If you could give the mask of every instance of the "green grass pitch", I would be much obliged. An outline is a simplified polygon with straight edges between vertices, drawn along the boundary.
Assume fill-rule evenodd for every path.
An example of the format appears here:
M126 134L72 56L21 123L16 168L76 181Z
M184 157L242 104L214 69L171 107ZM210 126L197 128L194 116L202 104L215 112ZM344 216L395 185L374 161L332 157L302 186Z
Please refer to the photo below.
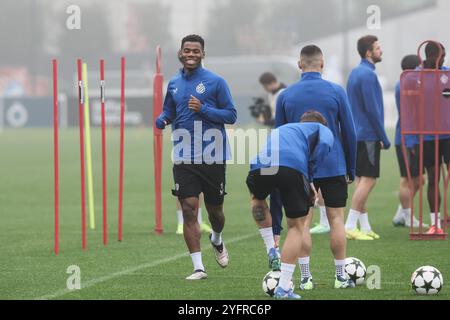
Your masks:
M81 251L79 138L77 129L62 130L60 136L60 256L53 255L53 137L51 129L6 130L0 133L1 156L0 211L1 215L0 232L2 243L0 251L0 299L173 299L178 300L201 299L267 299L261 289L262 278L268 270L264 247L250 213L248 192L244 183L248 165L228 165L227 170L227 195L225 204L226 224L223 237L230 253L230 266L222 270L216 263L206 235L202 237L203 258L209 277L206 281L190 282L183 280L193 269L182 237L175 235L176 219L174 199L171 194L172 181L169 132L165 133L163 181L163 217L164 235L154 235L153 194L152 131L148 128L126 129L125 136L124 208L123 242L117 242L119 132L115 129L107 129L109 246L103 247L101 221L102 207L100 130L93 129L93 162L97 230L88 230L88 247L85 253ZM378 265L381 269L381 290L371 290L361 287L351 290L332 290L334 266L327 235L313 237L312 272L318 288L302 294L303 299L450 299L450 291L446 284L439 295L432 297L417 297L410 288L410 276L415 269L423 265L434 265L444 274L444 284L450 276L449 241L408 241L408 229L393 228L391 221L398 204L396 193L399 175L394 149L382 155L382 178L368 201L372 227L381 235L381 240L370 242L348 242L347 255L360 258L367 265ZM82 290L67 291L66 284L68 277L67 268L72 265L80 266ZM294 285L298 286L299 271L297 267Z

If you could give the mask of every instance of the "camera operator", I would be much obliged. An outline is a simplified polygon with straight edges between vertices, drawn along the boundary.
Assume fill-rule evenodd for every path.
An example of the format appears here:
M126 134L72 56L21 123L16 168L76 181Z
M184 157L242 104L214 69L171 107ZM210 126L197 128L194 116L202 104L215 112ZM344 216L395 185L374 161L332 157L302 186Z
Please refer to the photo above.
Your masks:
M274 74L269 72L264 72L258 80L268 94L268 105L263 98L253 98L255 104L249 108L252 116L255 118L258 123L273 128L275 127L275 118L276 102L279 95L286 87L283 83L279 83ZM280 254L278 249L282 227L282 205L280 191L277 189L270 194L270 211L272 218L272 230L260 229L262 237L270 241L268 238L273 236L274 246L278 257L271 257L272 261L271 268L273 270L279 270L280 266Z
M287 86L279 82L274 74L270 72L265 72L260 76L259 81L260 83L268 94L268 101L270 109L270 118L268 118L269 113L267 112L262 113L260 117L256 119L258 122L268 126L274 127L275 123L275 118L276 102L279 95Z

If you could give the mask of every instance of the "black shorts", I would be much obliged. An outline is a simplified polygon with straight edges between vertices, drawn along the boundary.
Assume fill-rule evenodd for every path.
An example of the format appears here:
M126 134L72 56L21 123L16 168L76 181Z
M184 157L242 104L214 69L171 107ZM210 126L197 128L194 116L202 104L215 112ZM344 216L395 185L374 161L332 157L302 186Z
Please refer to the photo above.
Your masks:
M427 169L435 166L435 141L424 141L423 149L424 159L424 165ZM445 140L439 140L439 165L444 164L442 163L450 164L450 138Z
M173 170L175 189L172 190L172 194L180 200L192 197L197 197L198 199L200 193L204 193L204 200L206 204L216 206L223 205L225 193L225 180L226 164L180 164L178 165L174 165Z
M380 165L381 145L379 141L359 141L357 147L357 152L356 177L361 177L380 178Z
M411 173L411 177L415 178L420 176L420 171L420 164L419 149L419 145L417 145L412 148L407 148L408 161L409 163ZM407 173L405 160L403 154L402 146L396 146L396 152L399 166L400 170L400 174L402 178L407 178Z
M345 208L347 203L348 195L348 185L347 180L345 176L337 176L337 177L314 179L314 184L317 191L321 190L322 196L324 200L326 207L335 208Z
M310 199L310 186L308 180L300 173L293 169L285 167L279 167L277 173L273 175L261 175L261 170L257 170L249 172L246 182L249 190L257 200L265 200L274 189L279 189L281 196L281 200L287 217L292 219L301 218L307 216L310 208L313 204Z

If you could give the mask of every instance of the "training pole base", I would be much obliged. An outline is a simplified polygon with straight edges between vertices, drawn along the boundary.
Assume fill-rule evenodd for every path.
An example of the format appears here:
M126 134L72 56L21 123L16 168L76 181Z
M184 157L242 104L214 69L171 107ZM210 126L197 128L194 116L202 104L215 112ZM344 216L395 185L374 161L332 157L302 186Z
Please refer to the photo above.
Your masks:
M427 234L411 233L410 236L410 240L447 240L448 238L448 233L440 234Z
M160 235L163 234L163 229L155 229L154 231L156 235Z

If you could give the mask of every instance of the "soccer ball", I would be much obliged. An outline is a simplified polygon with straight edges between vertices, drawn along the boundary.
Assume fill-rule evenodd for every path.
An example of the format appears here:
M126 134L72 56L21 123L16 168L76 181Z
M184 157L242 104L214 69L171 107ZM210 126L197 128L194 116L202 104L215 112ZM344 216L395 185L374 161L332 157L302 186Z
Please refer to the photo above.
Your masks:
M441 291L443 284L443 279L442 275L440 271L434 267L430 266L422 266L415 271L412 275L411 280L412 288L417 294L424 295L433 295L438 293Z
M273 298L275 290L278 285L281 274L281 272L279 271L269 271L264 277L262 283L262 288L265 294ZM290 286L293 290L294 289L294 285L292 281Z
M366 275L366 268L364 264L361 260L358 259L353 257L350 257L345 259L345 270L350 279L357 285L361 285L364 284Z

